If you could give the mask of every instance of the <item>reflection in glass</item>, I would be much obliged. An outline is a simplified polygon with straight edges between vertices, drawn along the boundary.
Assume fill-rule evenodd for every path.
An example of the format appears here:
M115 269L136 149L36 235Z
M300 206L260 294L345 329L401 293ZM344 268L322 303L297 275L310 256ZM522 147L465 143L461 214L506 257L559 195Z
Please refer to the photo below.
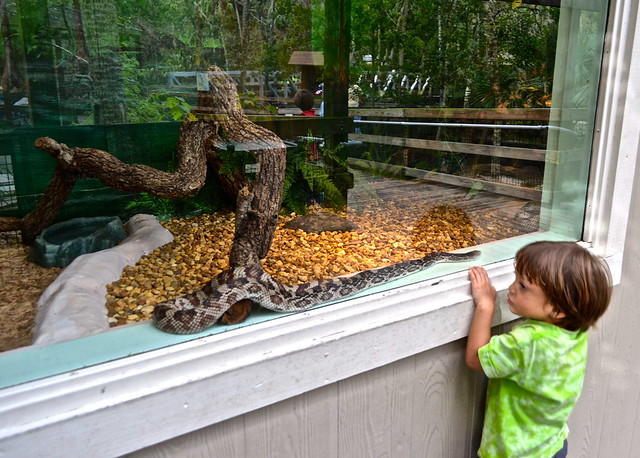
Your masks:
M207 71L216 64L234 79L243 111L253 122L274 131L288 146L281 216L270 252L262 262L265 269L282 283L304 283L413 259L434 251L449 251L483 244L483 263L510 257L520 235L578 240L581 234L606 12L600 2L584 3L586 9L560 6L560 1L394 0L338 2L334 0L218 0L183 2L134 0L98 1L6 0L2 5L4 49L0 121L0 217L22 218L34 209L54 173L56 162L32 145L37 138L47 136L70 146L101 149L128 163L140 163L168 173L176 169L180 121L203 115L197 96L212 89ZM125 220L137 213L155 213L174 234L176 240L124 270L121 279L106 288L110 323L115 326L146 320L157 303L195 290L229 267L229 251L233 237L235 196L226 185L238 177L251 181L259 170L251 150L230 142L219 153L200 192L189 199L175 200L115 190L94 179L80 179L55 220L61 221L80 216L119 216ZM313 93L313 116L303 116L293 98L302 89ZM20 230L0 233L5 245L20 243ZM344 226L322 226L326 213L339 215ZM387 287L423 280L433 274L426 272ZM297 216L321 213L306 227Z

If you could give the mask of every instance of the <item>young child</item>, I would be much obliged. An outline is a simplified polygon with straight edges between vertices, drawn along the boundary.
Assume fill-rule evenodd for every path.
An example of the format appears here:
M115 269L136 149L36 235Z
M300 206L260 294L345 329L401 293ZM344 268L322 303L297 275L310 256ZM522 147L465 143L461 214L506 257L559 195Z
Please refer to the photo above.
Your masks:
M527 319L507 334L491 337L491 323L495 308L496 292L485 270L480 267L472 267L469 272L475 308L468 339L465 362L473 370L483 371L489 378L486 412L481 444L478 455L482 457L566 457L568 429L567 421L582 389L587 360L587 331L604 314L610 299L610 276L606 265L579 245L568 242L535 242L518 250L515 259L516 279L507 291L510 311Z
M296 92L294 96L294 103L302 112L301 114L304 116L316 116L313 108L314 102L314 94L310 91L305 89L301 89Z

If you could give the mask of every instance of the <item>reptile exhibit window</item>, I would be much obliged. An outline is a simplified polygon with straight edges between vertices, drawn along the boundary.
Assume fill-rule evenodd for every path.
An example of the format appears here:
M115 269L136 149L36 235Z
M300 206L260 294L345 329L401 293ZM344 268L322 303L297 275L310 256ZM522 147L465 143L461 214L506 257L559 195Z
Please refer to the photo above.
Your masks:
M192 24L194 35L211 37L185 46L158 38L175 36L171 24L176 13L186 18L203 14L188 8L177 12L168 1L158 10L133 8L134 1L102 6L99 14L56 2L38 17L26 16L12 1L4 14L23 40L33 39L45 63L19 40L12 40L7 55L3 132L6 175L13 179L2 214L22 217L11 236L29 245L50 220L83 216L118 216L124 221L141 212L156 215L169 238L131 235L124 245L125 261L106 261L116 272L107 274L100 254L57 279L78 278L93 273L90 285L99 284L98 316L105 300L108 320L87 329L76 323L79 312L62 286L40 297L34 342L50 364L34 363L8 376L8 385L191 339L160 334L149 321L156 309L156 322L170 332L215 334L284 316L260 309L238 324L250 311L236 307L221 316L224 325L212 323L240 297L235 293L250 275L267 277L269 293L256 300L266 307L293 311L397 290L421 288L430 279L454 274L461 279L471 263L489 264L510 259L519 247L535 239L580 240L582 236L606 11L592 2L565 8L533 2L459 2L447 9L437 2L415 2L411 13L403 2L389 2L391 16L371 10L366 1L334 9L317 0L296 8L284 2L251 3L242 23L216 26L206 22ZM234 293L216 315L194 325L188 309L172 325L157 305L194 292L231 267L249 266L259 261L266 274L237 271L230 286ZM328 280L327 293L308 283L392 265L398 265L367 280ZM458 263L435 263L435 252L471 252L476 246L483 255ZM393 275L406 261L425 257L424 267L401 278ZM209 12L220 19L240 13L240 3ZM429 36L422 36L425 16L437 25ZM5 350L26 344L18 338L5 345ZM270 159L277 153L286 164L284 169ZM48 353L75 355L65 361ZM203 298L190 296L186 309ZM45 297L63 304L51 307ZM391 32L390 19L401 26ZM28 352L6 357L25 358ZM366 31L376 29L376 40Z
M212 10L180 9L172 2L90 2L92 7L74 11L75 2L40 1L42 8L21 12L19 2L7 1L5 15L12 39L5 42L1 137L2 215L28 222L2 237L29 239L40 221L27 217L41 200L58 162L42 152L55 153L73 173L60 175L56 185L71 192L56 217L62 221L81 216L156 214L176 239L158 250L141 248L140 259L105 287L111 331L15 349L0 353L0 419L11 418L0 434L3 450L21 449L27 442L35 455L57 449L79 454L87 444L84 434L66 434L96 424L90 439L97 450L115 456L255 409L467 336L472 308L466 269L472 262L486 265L498 291L504 291L513 278L512 256L520 246L539 239L583 241L608 260L615 277L619 277L638 140L627 102L637 89L621 64L638 38L629 39L621 1L608 28L609 43L605 43L606 5L598 1L434 2L365 1L221 2ZM471 262L433 264L429 268L297 314L278 314L258 308L244 323L212 326L196 334L182 335L160 332L144 314L158 302L189 292L229 267L234 235L233 196L273 166L255 157L274 145L250 141L229 129L243 124L253 132L275 131L278 150L287 152L282 207L276 226L272 244L260 237L248 251L267 250L262 267L280 283L300 284L414 259L434 251L481 251L481 257ZM196 144L215 150L202 190L194 197L167 201L148 178L173 179L181 168L181 153ZM225 93L214 82L221 71L236 83L243 114L233 102L222 111L198 96ZM143 433L112 440L124 414ZM126 186L104 186L121 164L145 164L139 168L124 168ZM95 157L80 148L93 148L109 167L82 169L81 159ZM116 263L79 269L76 277L103 277ZM297 90L312 92L313 108L295 106ZM504 306L496 315L495 325L516 319ZM137 216L133 224L143 227L154 218ZM145 231L139 243L155 243L154 237ZM241 198L247 214L261 212ZM20 289L3 272L3 281L14 290ZM172 182L175 195L189 194ZM200 127L202 136L184 136ZM298 215L316 214L310 223ZM190 171L184 179L200 182ZM600 67L604 51L609 66Z
M1 214L15 230L2 233L4 245L33 241L42 225L82 216L118 216L126 221L138 214L155 214L174 241L142 246L132 264L106 282L106 264L82 264L76 278L92 276L106 289L101 295L109 312L101 331L29 344L12 337L0 356L2 388L55 378L85 368L84 375L106 370L114 380L137 364L154 377L169 377L148 392L157 393L178 380L166 371L184 369L194 381L207 379L205 362L238 375L247 364L264 377L272 369L259 361L287 361L304 352L306 361L327 360L346 342L374 353L355 365L337 364L325 383L464 336L470 312L466 267L479 263L488 265L498 287L505 288L512 275L511 259L517 249L533 240L585 240L617 267L620 242L606 235L612 209L602 205L612 191L605 183L617 162L591 152L610 149L601 135L606 126L596 113L606 17L603 2L577 2L560 7L560 1L484 2L383 1L389 8L372 8L369 1L232 2L209 11L178 7L172 2L92 2L93 9L74 9L76 3L42 1L41 13L27 15L14 0L6 2L6 35L1 139ZM296 314L278 314L259 308L240 324L232 314L223 315L227 325L209 323L192 335L162 333L150 321L155 305L192 292L231 267L245 267L258 257L280 297L297 294L304 309L312 287L295 285L293 291L278 290L278 284L305 285L314 280L347 275L426 256L426 267L407 276L376 279L376 286L355 293L344 281L334 281L318 307ZM482 256L457 263L434 263L433 252L469 252L477 248ZM72 321L77 309L66 315L62 308L51 315L59 322ZM374 343L368 334L388 327L392 330ZM294 389L307 390L318 381L312 376ZM226 417L244 408L227 404ZM175 17L182 18L187 31L175 28ZM277 150L286 169L271 161ZM8 281L12 294L28 294ZM514 319L505 310L495 323ZM156 242L147 232L135 241ZM55 199L46 201L50 179Z

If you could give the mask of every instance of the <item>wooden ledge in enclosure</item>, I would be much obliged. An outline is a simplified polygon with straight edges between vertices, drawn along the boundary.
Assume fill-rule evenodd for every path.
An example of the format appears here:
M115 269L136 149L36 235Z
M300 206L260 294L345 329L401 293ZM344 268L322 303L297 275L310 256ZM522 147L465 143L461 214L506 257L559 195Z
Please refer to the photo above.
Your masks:
M163 331L176 334L188 334L201 332L211 326L235 303L248 299L259 304L263 307L278 312L296 312L306 310L320 304L348 297L368 288L388 282L428 268L436 263L443 262L463 262L477 259L481 253L475 250L465 253L449 253L433 252L421 258L375 269L368 270L345 276L313 281L309 283L296 285L287 285L277 281L262 269L260 264L228 269L220 274L199 291L159 304L154 309L153 319L156 326Z

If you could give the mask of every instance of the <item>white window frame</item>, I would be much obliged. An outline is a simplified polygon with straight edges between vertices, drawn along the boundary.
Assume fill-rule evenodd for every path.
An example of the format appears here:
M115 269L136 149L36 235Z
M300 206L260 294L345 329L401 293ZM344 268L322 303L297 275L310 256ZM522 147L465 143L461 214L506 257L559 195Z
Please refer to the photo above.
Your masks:
M473 309L466 272L460 272L439 278L250 326L0 390L0 453L9 456L26 452L32 456L84 456L89 447L103 455L115 456L166 440L393 362L467 336ZM611 5L597 117L584 237L595 252L605 257L610 264L615 281L619 283L639 145L640 67L640 24L636 2L629 0L614 0ZM502 297L514 276L511 260L486 266ZM503 306L496 315L494 324L506 323L516 318Z

